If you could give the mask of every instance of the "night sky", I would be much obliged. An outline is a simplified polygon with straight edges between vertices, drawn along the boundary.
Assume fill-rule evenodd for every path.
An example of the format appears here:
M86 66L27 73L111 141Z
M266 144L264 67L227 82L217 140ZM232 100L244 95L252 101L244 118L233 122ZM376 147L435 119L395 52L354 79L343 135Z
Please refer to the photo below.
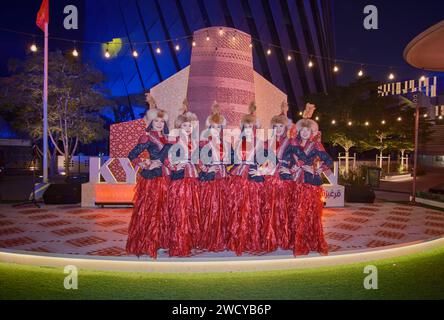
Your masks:
M336 50L336 57L340 59L355 60L364 62L405 67L392 69L400 80L419 77L422 72L407 66L403 59L403 51L406 45L418 34L434 24L444 19L444 1L440 0L334 0L334 11ZM19 30L31 33L41 34L40 30L35 26L35 17L40 5L41 0L21 0L19 1L3 1L0 16L0 28L7 28ZM0 54L0 74L5 76L7 59L14 57L23 58L32 37L11 34L0 30L1 49ZM51 2L51 15L50 32L54 36L76 39L81 39L84 29L81 22L79 31L67 31L62 28L63 10L64 5L69 4L79 5L81 1L72 0L70 1L59 0ZM366 31L362 25L364 17L363 9L368 4L376 5L379 11L379 30ZM345 83L355 78L356 70L360 67L355 65L341 65L340 83ZM366 67L366 71L376 79L384 81L389 71L385 68ZM71 43L52 43L52 49L73 47ZM82 18L82 9L80 5L80 18Z
M421 32L444 19L444 0L334 0L336 52L336 57L340 59L356 60L371 63L406 67L394 69L398 80L417 79L424 72L410 67L403 61L403 52L408 43ZM363 20L365 16L363 12L364 7L369 4L375 5L378 9L379 17L379 30L365 30L363 26ZM347 65L344 69L340 78L344 82L349 81L355 77L356 70L359 66ZM375 68L368 68L369 74L381 81L385 81L388 71L384 68Z

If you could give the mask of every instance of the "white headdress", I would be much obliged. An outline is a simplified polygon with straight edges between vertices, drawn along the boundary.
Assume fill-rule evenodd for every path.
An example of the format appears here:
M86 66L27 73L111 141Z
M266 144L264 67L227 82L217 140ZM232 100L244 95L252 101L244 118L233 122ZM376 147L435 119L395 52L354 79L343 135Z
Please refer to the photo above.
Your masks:
M198 119L197 115L189 111L189 103L187 99L186 98L183 102L183 107L182 105L181 111L179 115L174 122L175 128L180 128L180 127L183 123L188 122L198 121Z
M150 126L152 121L157 118L163 119L167 124L168 120L168 113L165 111L157 107L157 104L154 98L149 91L148 93L145 93L146 101L149 107L149 109L146 113L144 117L144 119L148 127Z
M256 128L260 128L260 123L256 115L256 109L257 109L256 105L254 101L252 101L249 106L249 113L243 116L241 120L241 126L243 126L246 124L252 124L256 126Z
M300 131L302 127L305 127L310 128L313 133L313 134L317 134L319 130L319 126L316 121L312 120L311 118L316 108L314 104L307 103L306 106L305 110L303 114L303 119L299 120L296 124L296 128L298 133Z
M212 114L206 118L206 126L209 127L212 125L220 125L223 127L227 126L226 125L226 120L225 118L221 113L219 104L215 101L214 102L212 108Z

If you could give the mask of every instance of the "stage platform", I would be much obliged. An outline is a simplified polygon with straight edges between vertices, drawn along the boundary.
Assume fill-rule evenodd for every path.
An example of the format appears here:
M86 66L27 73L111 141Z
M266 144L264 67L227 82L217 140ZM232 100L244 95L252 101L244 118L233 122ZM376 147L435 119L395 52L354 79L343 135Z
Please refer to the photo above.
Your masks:
M40 209L31 207L14 208L10 205L0 205L0 261L55 266L61 266L72 264L87 268L114 270L182 272L274 270L279 269L307 267L364 261L420 251L438 245L444 245L444 241L439 238L444 237L444 212L416 206L403 205L386 202L380 202L373 204L347 204L345 208L324 209L324 224L326 237L330 248L330 256L322 257L315 253L305 257L294 258L290 251L278 251L261 256L247 255L238 258L231 252L212 253L195 251L192 257L182 258L169 258L166 251L160 250L158 261L145 257L139 258L126 255L125 248L127 229L131 214L131 208L108 208L86 209L79 206L44 206Z

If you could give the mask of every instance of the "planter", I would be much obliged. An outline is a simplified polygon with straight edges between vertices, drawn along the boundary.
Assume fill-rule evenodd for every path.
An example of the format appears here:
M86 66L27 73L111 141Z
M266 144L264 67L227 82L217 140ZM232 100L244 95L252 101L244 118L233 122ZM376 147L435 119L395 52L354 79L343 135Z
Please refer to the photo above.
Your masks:
M410 173L406 173L406 174L387 175L382 179L380 180L383 181L407 181L412 179L412 175Z
M349 186L345 186L345 201L351 203L374 203L375 199L375 194L372 188L368 186L347 185Z
M423 198L419 197L416 197L416 202L419 203L427 205L438 208L444 209L444 202L437 201ZM412 200L412 198L410 195L410 200Z

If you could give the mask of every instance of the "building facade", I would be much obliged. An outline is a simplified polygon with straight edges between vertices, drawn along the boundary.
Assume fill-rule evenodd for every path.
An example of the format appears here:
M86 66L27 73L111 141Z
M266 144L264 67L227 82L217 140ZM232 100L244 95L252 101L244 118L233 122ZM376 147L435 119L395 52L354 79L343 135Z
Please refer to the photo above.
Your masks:
M107 75L109 90L119 103L113 110L116 122L139 118L144 109L140 102L133 97L162 82L186 67L190 64L192 45L192 36L195 31L203 28L216 27L235 28L252 36L254 70L287 94L290 107L290 116L294 117L300 108L304 106L303 95L315 92L325 92L335 83L331 60L315 58L321 56L333 59L334 49L331 1L327 0L145 0L96 0L85 2L85 29L84 40L91 42L84 45L84 59L93 61L95 65ZM106 49L110 54L110 59L103 59ZM314 64L314 68L308 68L307 64L310 59ZM292 60L288 60L288 53L292 52ZM135 57L131 54L135 51L139 54Z
M430 124L430 135L425 142L419 144L419 165L426 167L437 167L444 168L444 83L443 78L436 76L430 77L422 77L418 79L414 79L398 82L394 82L383 84L378 88L381 96L405 96L412 100L412 95L417 92L422 92L422 96L419 100L421 111L421 116L425 118Z

